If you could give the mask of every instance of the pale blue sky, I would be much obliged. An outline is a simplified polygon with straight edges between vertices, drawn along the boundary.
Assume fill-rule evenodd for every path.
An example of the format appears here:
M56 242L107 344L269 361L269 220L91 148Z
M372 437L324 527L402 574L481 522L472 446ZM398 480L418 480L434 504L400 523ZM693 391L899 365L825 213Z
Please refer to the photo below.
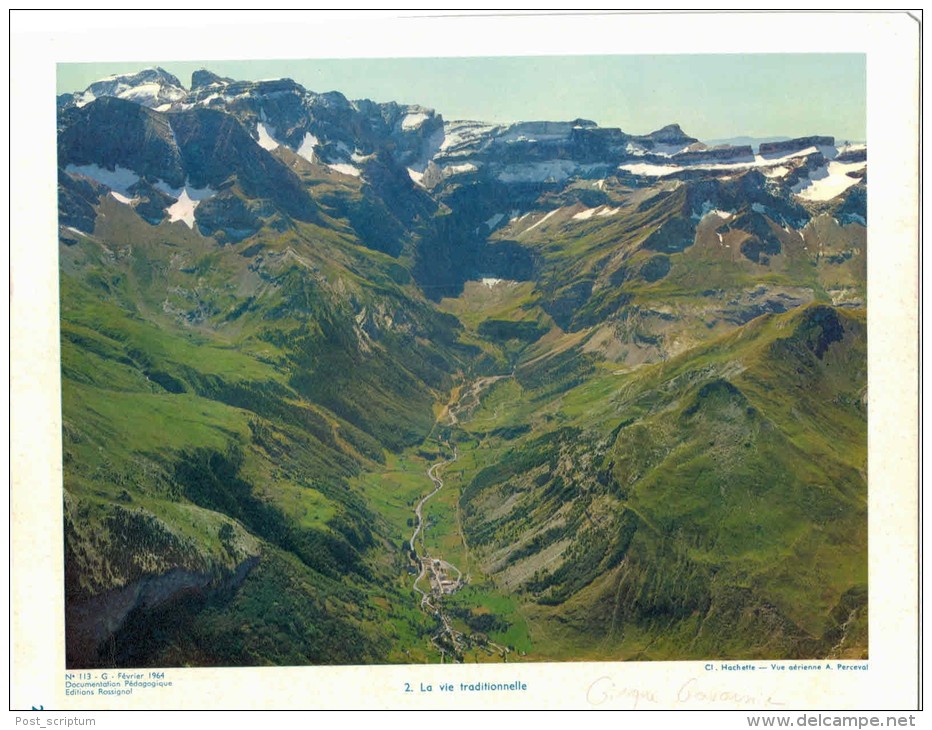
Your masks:
M418 58L305 60L59 64L58 93L82 90L94 80L113 73L131 72L158 64L178 77L188 87L192 71L205 67L221 75L241 79L290 77L314 92L338 90L348 97L421 104L435 109L447 119L475 119L492 122L589 118L606 127L615 126L631 133L645 133L676 121L687 133L702 139L830 134L840 139L864 141L866 133L866 60L863 54L725 54L715 55L605 56L547 56L422 59Z

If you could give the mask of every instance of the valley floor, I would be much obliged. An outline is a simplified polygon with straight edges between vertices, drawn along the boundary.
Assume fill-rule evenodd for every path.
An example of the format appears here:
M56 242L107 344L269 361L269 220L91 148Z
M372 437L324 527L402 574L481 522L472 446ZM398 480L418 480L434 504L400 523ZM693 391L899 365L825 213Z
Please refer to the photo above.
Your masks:
M618 370L609 364L556 398L535 399L511 373L461 382L446 405L436 407L437 423L425 442L388 460L386 471L364 474L358 482L410 551L406 593L430 620L411 648L432 661L478 662L700 659L715 654L738 658L866 657L867 610L863 554L863 474L851 468L864 458L840 444L857 443L862 429L856 392L815 403L801 391L792 403L774 401L766 388L759 390L754 368L770 379L795 338L810 336L812 322L821 322L817 335L823 337L833 310L814 308L775 318L765 318L745 333L667 363ZM598 482L625 479L627 474L649 485L607 494ZM838 439L784 419L783 413L804 413L808 419L835 433ZM843 321L852 347L860 348L858 316ZM859 366L860 358L836 354L828 368ZM718 584L715 573L728 570L736 577ZM824 375L817 371L809 388L816 392ZM667 449L669 465L655 455L659 446ZM761 352L777 364L755 362ZM598 423L618 423L611 434Z

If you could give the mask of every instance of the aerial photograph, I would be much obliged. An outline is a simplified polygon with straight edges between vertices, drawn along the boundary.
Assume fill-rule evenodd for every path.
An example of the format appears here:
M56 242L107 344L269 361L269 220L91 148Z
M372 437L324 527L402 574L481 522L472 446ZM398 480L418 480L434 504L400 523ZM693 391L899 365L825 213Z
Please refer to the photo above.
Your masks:
M865 54L549 56L58 64L56 114L66 668L111 668L868 658L867 162Z

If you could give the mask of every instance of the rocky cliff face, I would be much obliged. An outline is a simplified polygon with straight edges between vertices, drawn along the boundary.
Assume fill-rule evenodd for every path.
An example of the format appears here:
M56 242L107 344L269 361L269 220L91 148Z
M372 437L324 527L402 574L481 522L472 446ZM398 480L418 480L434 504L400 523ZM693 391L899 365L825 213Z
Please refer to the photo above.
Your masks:
M761 143L759 147L759 153L762 155L778 155L802 150L811 147L834 146L835 142L834 137L828 136L809 136L783 141Z
M161 574L144 576L126 586L93 596L85 601L70 601L66 603L67 666L71 669L122 666L123 662L111 653L110 646L114 638L124 627L129 617L134 614L138 622L143 622L154 612L195 596L205 599L210 595L237 589L260 559L255 556L242 561L232 571L218 574L207 572L193 572L175 568Z
M594 208L612 203L603 186L612 177L639 188L663 179L688 182L686 219L714 209L732 212L749 203L780 224L800 228L810 217L801 200L821 197L826 174L853 176L867 155L863 147L836 148L832 137L812 136L762 144L757 155L749 145L709 147L672 124L645 135L634 135L584 119L489 125L478 122L448 122L426 107L349 99L337 92L315 93L288 79L256 82L234 81L204 70L194 73L190 89L179 93L180 82L158 68L97 83L64 104L60 114L59 158L67 175L112 189L152 225L180 219L227 244L254 236L265 222L285 231L289 220L320 221L320 211L300 177L315 169L358 182L358 194L325 196L329 212L347 218L368 246L395 256L413 247L418 281L431 284L430 297L453 292L488 266L485 238L507 219L533 210L543 191ZM63 189L64 219L89 230L94 214L87 189L69 183ZM153 84L167 90L158 98L128 91ZM449 211L449 220L432 220L438 211ZM861 213L844 208L845 222ZM655 230L649 239L656 243L665 234ZM858 179L836 185L844 191ZM851 167L829 169L829 161Z
M109 97L123 99L148 107L165 107L185 97L187 93L178 78L161 68L157 67L144 70L134 74L115 75L91 84L85 91L59 97L58 102L59 109L74 107L83 107L97 99Z
M186 173L182 153L175 139L171 119L138 103L114 97L104 97L83 106L66 109L59 117L58 153L59 165L63 167L93 165L113 171L122 168L135 178L143 177L162 181L173 188L185 185Z
M404 519L440 439L455 439L472 471L459 484L466 536L488 575L517 590L508 598L598 652L638 650L622 632L603 643L616 618L637 628L637 638L660 636L688 655L729 651L728 627L743 616L742 652L828 652L839 606L861 608L859 506L863 486L863 306L866 271L866 149L811 136L763 146L708 146L673 124L643 135L581 119L494 124L446 120L429 108L312 91L289 79L248 83L199 70L188 88L158 69L109 79L60 100L58 146L69 662L78 667L106 663L282 663L411 661L434 619L411 612ZM807 534L793 560L816 567L844 553L853 563L836 576L787 577L784 546L800 524ZM437 423L437 407L468 383L477 384L455 424ZM774 463L779 466L775 519L757 522ZM732 590L749 574L763 576L753 590Z
M218 186L233 173L253 187L246 195L268 194L270 186L288 190L278 204L289 214L308 219L313 212L294 186L250 148L243 133L263 150L287 149L310 162L388 189L400 189L412 182L443 199L453 197L460 186L478 182L507 190L508 205L519 205L527 186L563 186L574 178L598 180L613 174L692 176L696 169L758 167L802 153L808 168L793 174L806 175L818 168L835 139L823 135L762 144L757 157L749 145L708 147L673 123L646 135L632 135L616 128L601 128L591 120L524 122L506 125L488 125L477 122L446 122L433 110L415 105L349 100L338 92L315 93L288 79L256 82L234 81L203 70L194 73L189 91L160 68L95 83L62 106L60 156L67 164L127 167L153 182L157 178L178 189L193 174L192 184ZM842 151L838 161L856 162L864 159L861 150ZM266 169L268 182L248 178L247 171L256 166ZM202 168L207 157L224 161L225 166L207 173ZM157 84L162 94L129 93L134 89L146 89ZM234 118L239 126L209 115L207 109ZM230 149L212 148L218 136L225 138ZM187 149L177 149L173 134L188 142ZM388 185L386 170L400 179ZM191 147L192 129L201 132Z
M735 146L724 145L703 149L692 149L678 154L675 158L678 163L711 162L748 162L754 159L753 149L750 145Z

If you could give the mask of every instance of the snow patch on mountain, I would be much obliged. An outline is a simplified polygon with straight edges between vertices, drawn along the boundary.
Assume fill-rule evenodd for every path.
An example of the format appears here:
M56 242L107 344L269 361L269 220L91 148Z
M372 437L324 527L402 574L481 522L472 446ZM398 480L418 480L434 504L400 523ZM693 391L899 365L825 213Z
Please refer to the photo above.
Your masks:
M315 162L315 151L316 147L319 143L319 139L314 135L309 132L307 132L296 152L300 156L310 162Z
M715 208L715 204L710 200L706 199L692 215L692 219L697 220L701 220L709 216L716 216L726 220L732 217L732 213L726 212Z
M422 112L418 112L416 113L410 113L405 116L402 121L401 126L404 131L411 131L420 128L431 116Z
M200 202L214 196L217 192L208 186L204 188L195 188L186 183L183 187L177 188L172 187L162 180L157 180L153 185L155 188L171 197L178 199L183 195L187 196L191 200Z
M110 195L119 202L124 204L131 205L135 202L136 198L131 198L113 190L111 190Z
M793 186L792 191L799 198L812 201L825 201L836 197L859 182L859 178L848 176L849 172L858 172L866 168L866 162L842 163L832 161L811 172L808 178L803 178Z
M605 217L614 215L620 212L621 208L613 208L609 206L599 206L595 208L586 209L576 213L572 217L576 220L588 220L594 216L601 217Z
M474 121L452 121L444 123L444 137L438 149L442 152L455 152L458 148L478 141L493 131L496 126Z
M850 153L862 151L867 149L866 144L843 144L838 147L838 153L841 154L846 153Z
M195 220L195 210L199 203L215 195L215 191L209 187L198 189L186 184L183 188L173 188L160 179L153 186L176 199L175 203L165 209L170 222L181 221L193 229Z
M813 154L819 153L820 149L815 146L810 146L805 148L780 155L779 153L773 152L763 156L759 154L755 155L755 161L760 160L767 164L777 164L791 159L797 157L807 156Z
M124 196L130 196L128 189L139 181L140 176L131 170L117 165L113 171L94 164L80 165L68 164L64 170L68 173L86 177L115 191Z
M561 209L559 208L549 212L545 215L539 220L527 228L524 232L525 233L529 232L542 224L552 216L558 212Z
M680 172L685 168L679 166L669 165L661 165L646 163L629 163L618 166L620 170L637 175L657 177L661 177Z
M265 149L269 151L277 149L281 144L274 138L274 128L269 127L263 122L257 122L258 144Z
M776 167L763 169L762 173L765 177L772 178L783 178L790 172L789 168L781 165Z
M128 88L119 92L119 97L128 100L142 104L157 100L163 87L159 83L151 82Z
M123 204L133 204L138 199L128 190L141 180L140 176L132 170L118 166L112 171L95 164L81 166L70 164L64 170L70 174L86 177L109 188L113 198ZM194 218L194 210L199 202L213 196L216 192L209 187L199 189L186 185L181 188L173 188L162 180L158 180L152 185L157 189L175 199L175 203L165 209L171 221L181 220L193 228Z
M175 77L160 68L142 70L135 74L110 76L92 83L83 93L73 95L73 103L78 107L83 107L95 100L104 97L114 97L123 99L149 107L162 107L167 103L179 101L188 94Z
M335 163L326 165L331 169L339 173L346 175L357 177L361 177L361 170L357 167L351 164L345 163Z
M650 149L650 153L662 157L670 157L685 152L689 149L690 144L656 144Z
M444 177L473 172L477 171L478 168L475 164L469 163L449 165L442 168L442 172Z
M781 168L787 170L778 176L785 175L788 170L783 164L795 158L805 157L821 152L817 147L809 147L783 156L771 158L755 155L753 161L733 163L697 163L681 165L669 164L662 165L649 163L625 163L620 165L618 169L638 175L654 177L662 177L686 170L704 170L709 171L742 170L759 168L763 170L767 168L777 169ZM676 161L671 157L671 163Z
M188 194L187 189L184 189L174 204L166 208L170 222L182 221L192 230L195 222L194 212L200 201L191 199Z
M75 105L80 108L92 102L98 97L88 89L79 96L75 98Z

